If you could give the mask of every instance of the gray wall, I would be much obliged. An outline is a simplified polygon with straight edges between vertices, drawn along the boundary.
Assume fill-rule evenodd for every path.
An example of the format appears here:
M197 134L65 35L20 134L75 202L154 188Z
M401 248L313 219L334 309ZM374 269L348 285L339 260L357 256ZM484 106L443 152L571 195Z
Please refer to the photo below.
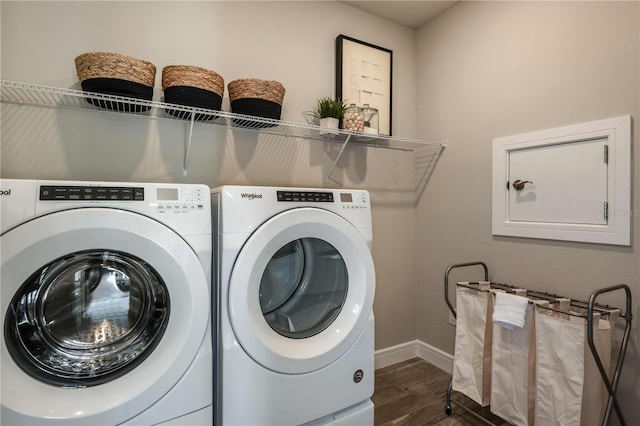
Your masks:
M449 264L481 260L489 265L492 280L548 291L585 301L594 289L620 283L629 283L635 296L633 337L628 352L620 391L628 421L640 418L640 333L639 226L634 214L633 246L626 247L491 236L491 155L493 138L629 114L635 119L633 159L636 165L633 176L633 211L638 212L640 198L637 121L640 114L640 2L461 2L418 31L418 91L419 133L448 139L450 143L417 207L417 260L418 338L449 353L453 352L454 330L447 323L447 314L442 297L444 273ZM451 281L481 279L480 269L453 274ZM610 302L621 304L615 296Z
M492 278L585 299L597 286L628 282L640 299L639 232L635 219L632 248L491 237L491 140L496 137L626 114L640 117L640 6L637 2L461 2L416 32L335 2L1 2L1 78L68 88L78 88L73 59L79 53L102 50L123 53L151 61L159 67L180 63L213 68L228 81L246 76L281 80L287 89L282 119L303 122L300 112L311 108L317 98L333 93L334 37L341 33L394 50L394 134L450 142L417 206L377 203L374 207L374 253L378 284L375 304L377 349L419 339L449 353L453 352L453 328L448 325L442 290L444 270L452 263L480 259L490 264ZM240 137L205 126L199 128L192 147L193 156L187 177L181 174L185 127L180 123L101 114L24 108L8 109L2 105L0 176L22 178L198 182L214 186L224 183L330 186L305 144L281 145L274 141ZM637 320L627 358L621 396L629 419L640 418L639 341ZM634 211L639 209L638 171L634 171ZM353 184L367 186L367 175ZM155 100L161 98L157 74ZM282 157L285 165L267 160ZM353 176L347 166L339 174Z
M245 1L159 2L21 2L1 1L0 6L1 20L1 75L3 79L66 88L79 88L73 59L80 53L98 51L118 52L149 61L157 66L154 100L161 100L161 67L172 64L196 65L215 70L228 82L238 78L278 79L286 88L282 118L287 121L305 122L301 112L312 108L318 98L334 94L335 36L343 34L391 49L394 55L393 117L394 135L416 138L416 99L415 32L338 2L249 2ZM2 104L0 172L4 178L23 178L206 183L212 187L224 184L239 184L332 187L337 185L325 177L336 148L292 139L286 141L239 132L231 133L210 125L196 125L187 176L182 175L186 124L176 120L149 120L115 114L9 106ZM374 308L377 320L376 347L381 348L416 339L414 272L414 208L385 202L387 195L373 193L374 253L377 276L377 295ZM379 177L366 166L370 160L351 150L332 176L348 186L367 187ZM222 109L229 110L227 88Z

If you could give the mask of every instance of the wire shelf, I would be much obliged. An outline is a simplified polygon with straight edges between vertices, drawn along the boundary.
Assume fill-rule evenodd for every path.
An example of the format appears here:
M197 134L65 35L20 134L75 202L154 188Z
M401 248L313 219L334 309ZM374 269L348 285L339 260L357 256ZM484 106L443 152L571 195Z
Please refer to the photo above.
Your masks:
M447 145L446 141L435 142L394 136L367 134L336 129L335 134L321 134L325 129L311 123L298 123L213 110L119 96L39 85L5 80L0 80L0 99L2 103L50 108L59 108L89 110L107 113L133 115L154 119L165 119L183 121L188 129L185 145L183 172L186 176L190 156L191 138L194 131L194 123L210 124L236 130L257 132L261 134L296 139L314 140L337 144L339 148L327 175L327 180L334 180L331 176L348 145L371 148L383 156L385 151L397 152L390 157L401 162L403 170L408 163L415 167L416 177L413 187L415 191L424 184L438 159ZM387 162L383 157L377 162L384 165L385 173L393 174L395 167Z
M4 102L49 107L59 107L81 109L90 109L100 111L138 115L150 118L167 118L214 124L288 137L325 140L332 139L341 143L348 139L353 142L385 148L411 150L426 146L446 146L447 142L435 142L392 136L366 134L339 130L337 135L320 135L321 128L316 125L284 121L206 109L112 95L51 87L11 81L1 80L0 100Z

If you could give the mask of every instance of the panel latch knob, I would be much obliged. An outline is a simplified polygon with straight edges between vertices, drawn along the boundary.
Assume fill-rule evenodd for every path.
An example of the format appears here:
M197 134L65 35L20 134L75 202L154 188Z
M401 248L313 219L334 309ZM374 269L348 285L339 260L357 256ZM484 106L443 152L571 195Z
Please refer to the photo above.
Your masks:
M526 183L534 183L531 181L527 181L529 180L524 181L519 179L513 182L512 185L515 190L519 191L523 189Z

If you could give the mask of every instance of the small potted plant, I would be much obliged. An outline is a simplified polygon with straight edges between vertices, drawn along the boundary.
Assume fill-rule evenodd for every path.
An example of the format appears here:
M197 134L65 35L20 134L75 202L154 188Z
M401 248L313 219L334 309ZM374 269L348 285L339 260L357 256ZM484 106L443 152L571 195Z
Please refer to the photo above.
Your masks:
M332 130L321 130L319 134L338 134L339 125L344 113L346 106L345 102L340 99L337 99L329 97L325 97L318 100L315 109L312 111L315 118L319 119L320 123L320 127Z

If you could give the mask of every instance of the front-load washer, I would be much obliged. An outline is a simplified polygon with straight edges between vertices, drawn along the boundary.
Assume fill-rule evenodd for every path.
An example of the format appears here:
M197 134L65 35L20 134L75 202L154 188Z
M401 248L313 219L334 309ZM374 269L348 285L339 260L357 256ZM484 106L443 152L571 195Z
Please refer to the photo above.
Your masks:
M369 195L366 191L260 187L225 186L212 191L212 214L214 218L214 249L218 254L214 267L218 293L216 310L219 316L215 333L218 347L216 369L216 423L226 425L277 425L322 424L373 425L373 405L370 400L374 384L374 318L372 308L375 290L375 271L371 254L372 228Z
M211 425L213 420L213 358L210 312L212 239L210 189L203 185L15 180L0 180L1 248L1 421L2 425L107 425L134 424Z

